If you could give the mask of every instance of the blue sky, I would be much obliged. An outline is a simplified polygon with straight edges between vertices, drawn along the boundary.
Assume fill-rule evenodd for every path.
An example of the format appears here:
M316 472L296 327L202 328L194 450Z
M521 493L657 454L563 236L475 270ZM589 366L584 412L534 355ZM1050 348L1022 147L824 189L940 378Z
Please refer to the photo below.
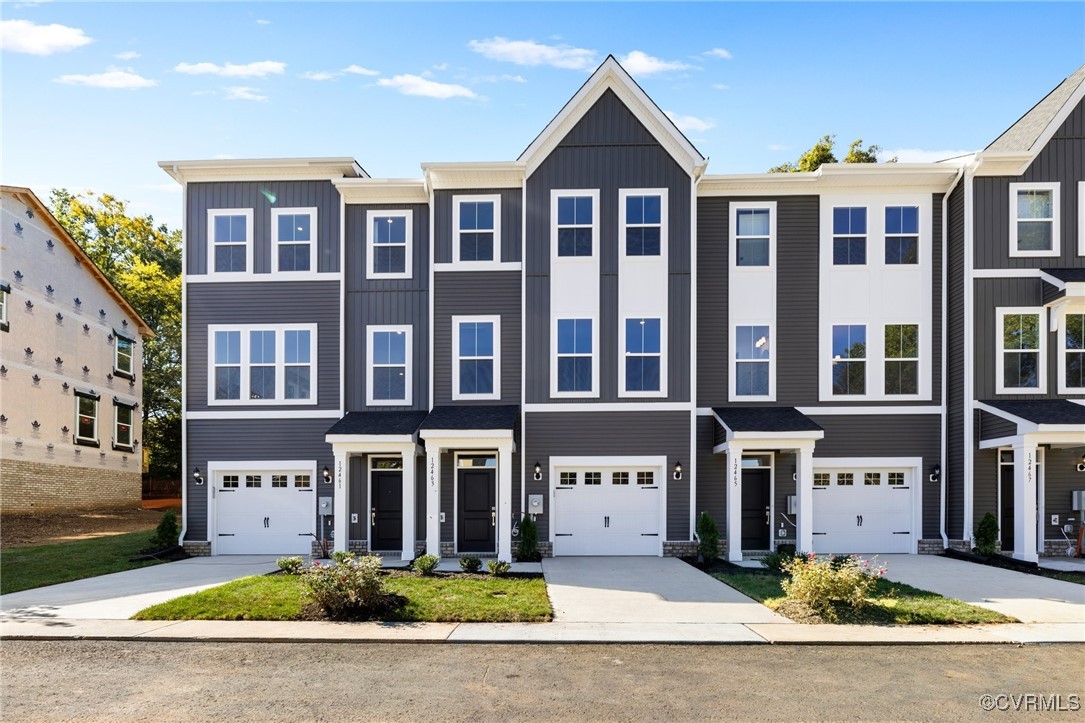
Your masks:
M1085 3L599 3L509 4L247 3L4 3L2 7L2 181L32 187L45 198L50 187L109 192L129 200L131 210L176 226L181 215L179 190L155 164L159 160L285 156L352 156L376 177L419 177L421 162L515 159L609 52L615 55L710 160L709 173L759 172L796 156L824 133L835 133L841 146L859 137L907 160L926 160L982 148L1085 60Z

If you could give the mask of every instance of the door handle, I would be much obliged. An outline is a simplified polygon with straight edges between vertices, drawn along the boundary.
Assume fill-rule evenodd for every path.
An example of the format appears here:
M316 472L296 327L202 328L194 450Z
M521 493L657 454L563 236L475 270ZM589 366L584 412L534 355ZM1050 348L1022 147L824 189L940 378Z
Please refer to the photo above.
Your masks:
M491 523L493 527L496 527L496 508L492 506L491 511Z
M269 522L270 518L269 517L265 517L264 520L264 526L265 528L269 528Z
M371 524L375 525L376 519L376 511L375 507L371 509Z
M766 521L767 523L771 523L770 511L770 507L766 507L765 510L765 515Z

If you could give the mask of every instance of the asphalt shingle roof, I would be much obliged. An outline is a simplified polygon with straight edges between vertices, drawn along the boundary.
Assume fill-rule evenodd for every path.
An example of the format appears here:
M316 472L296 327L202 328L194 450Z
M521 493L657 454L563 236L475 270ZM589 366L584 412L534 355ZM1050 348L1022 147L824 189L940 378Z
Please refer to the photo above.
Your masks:
M1040 270L1064 282L1085 282L1085 267L1080 268L1046 268Z
M334 435L409 435L415 433L428 414L424 411L370 411L368 412L350 412L337 422L327 433Z
M1079 404L1063 399L1043 399L1041 400L1005 400L985 401L981 403L1037 424L1085 425L1085 405Z
M519 417L519 407L515 405L473 405L469 406L440 406L433 409L421 424L421 429L454 430L514 430Z
M1085 65L1083 65L1061 83L1000 136L987 147L986 151L1003 152L1026 152L1031 150L1045 130L1049 126L1085 79Z
M713 407L714 412L732 432L788 432L821 431L822 427L793 407Z

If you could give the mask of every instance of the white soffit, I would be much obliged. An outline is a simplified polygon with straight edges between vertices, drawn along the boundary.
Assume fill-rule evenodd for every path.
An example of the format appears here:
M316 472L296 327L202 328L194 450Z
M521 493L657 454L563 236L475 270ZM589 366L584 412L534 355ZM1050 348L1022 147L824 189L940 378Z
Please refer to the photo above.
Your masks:
M521 188L525 177L525 165L520 162L483 162L481 163L423 163L422 168L430 188L434 190L450 189L459 190L470 190L508 188Z
M382 179L360 178L342 178L331 181L347 204L424 204L428 202L428 194L423 179Z
M209 160L161 161L157 164L178 183L195 182L261 181L292 180L326 180L357 177L368 178L368 173L351 157L329 157L322 158L213 159Z
M910 163L842 164L824 164L814 172L719 175L705 175L698 186L698 196L757 195L783 195L816 194L835 190L851 192L871 191L880 193L897 189L913 191L920 190L935 192L948 190L957 174L958 166L946 163Z

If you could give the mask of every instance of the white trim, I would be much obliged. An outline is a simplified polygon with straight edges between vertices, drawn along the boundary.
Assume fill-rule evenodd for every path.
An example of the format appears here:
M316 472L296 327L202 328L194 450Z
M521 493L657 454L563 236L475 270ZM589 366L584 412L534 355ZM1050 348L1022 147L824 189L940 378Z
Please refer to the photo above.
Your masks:
M346 407L346 386L345 382L346 366L346 351L345 347L346 333L346 284L339 282L339 296L338 351L339 403L340 410ZM341 282L342 271L346 265L346 206L344 197L340 193L339 212L339 274Z
M187 181L181 179L182 193L181 251L181 276L182 280L181 301L180 356L181 360L180 389L181 431L181 462L182 522L177 544L182 544L187 536L189 518L189 491L190 475L188 467L188 400L188 363L187 359L188 349L187 289L188 277L187 271L188 227L188 194ZM205 500L209 502L210 493L207 489L205 480Z
M549 365L551 398L596 398L600 395L599 370L602 359L599 347L600 303L600 193L599 189L552 189L550 193L549 216L550 328ZM558 346L557 323L559 319L590 319L592 323L592 386L590 391L558 392ZM558 256L558 206L560 198L591 198L592 253L588 256Z
M551 347L552 351L550 356L551 398L596 398L600 397L599 371L601 356L599 352L599 329L598 314L574 316L552 316L551 325ZM558 384L558 363L559 359L558 342L558 326L560 321L571 321L589 320L592 325L591 335L592 339L592 349L590 354L567 354L563 355L575 358L582 358L586 356L591 359L592 364L591 373L591 389L586 391L559 391Z
M75 415L73 435L74 444L78 444L85 443L96 446L100 446L100 395L92 395L88 393L84 394L77 391L73 396L75 403ZM88 399L94 403L94 437L86 437L80 436L80 399Z
M222 410L188 411L185 416L185 420L236 419L340 419L344 413L340 410L310 410L306 409L268 410L252 409L254 410Z
M435 202L433 186L427 183L428 211L428 279L427 294L428 314L426 323L427 343L428 350L426 363L427 367L426 404L426 409L432 409L434 405L435 377L434 373L436 356L434 352L435 328L435 251L436 247L435 212ZM427 553L433 553L427 546ZM432 517L434 513L426 513ZM439 539L434 542L439 545ZM427 521L427 535L429 530Z
M459 446L465 449L476 449L480 443L484 445L495 445L499 443L506 443L513 438L513 430L493 429L461 430L457 429L436 429L426 430L419 430L419 437L427 442L427 447L434 442L440 443L448 442L453 446ZM463 447L465 440L470 440L476 443L473 447ZM438 446L445 447L450 446L449 444L439 444Z
M470 262L460 262L456 263L442 262L433 264L433 271L438 272L482 271L518 271L522 270L522 262L476 262L472 261Z
M1061 255L1061 207L1060 198L1061 184L1057 182L1032 182L1028 183L1009 183L1009 243L1008 254L1010 258L1021 257L1056 257ZM1052 248L1048 250L1019 250L1018 245L1018 215L1017 198L1018 192L1031 190L1040 191L1052 191Z
M452 368L452 400L501 400L501 315L452 315L451 320L452 348L451 364ZM492 327L492 337L493 353L492 357L493 389L492 393L461 393L460 388L460 342L459 325L463 323L490 323ZM472 359L483 359L487 358L477 356Z
M1046 394L1047 388L1046 376L1048 336L1044 307L996 307L994 336L996 369L995 388L996 394ZM1010 353L1004 347L1004 319L1006 315L1035 315L1037 319L1037 350L1026 350L1027 354L1034 351L1038 354L1037 387L1005 387L1004 382L1004 370L1005 354Z
M972 271L972 278L977 279L1015 279L1042 278L1044 275L1041 269L1035 269L1018 268L1014 269L976 269Z
M413 399L413 327L409 325L367 325L365 334L366 346L366 378L365 382L367 406L412 406ZM373 353L373 334L381 332L396 332L405 334L405 367L404 371L405 381L404 398L399 400L378 400L373 398L373 374L374 370ZM396 364L387 366L400 366Z
M365 248L366 254L365 261L366 265L365 274L365 279L411 279L413 272L413 210L395 209L386 210L370 209L366 213ZM374 241L372 232L374 221L378 218L405 218L404 259L404 272L397 272L378 273L374 271Z
M775 401L776 395L776 356L774 348L775 344L775 324L767 322L763 323L752 323L730 324L728 332L728 347L730 351L729 368L729 402L738 402ZM769 359L765 360L748 359L742 360L737 360L737 328L742 327L752 328L765 325L768 329ZM736 391L738 363L753 364L767 363L769 367L768 376L768 395L739 395Z
M207 220L205 238L206 268L206 277L217 277L218 281L241 279L254 274L255 256L255 243L254 210L250 208L216 208L207 210ZM220 216L243 216L246 220L245 261L246 268L242 271L226 272L219 272L215 270L215 249L216 245L214 231L215 219ZM242 245L237 243L223 245Z
M621 315L618 320L618 389L620 398L666 398L668 394L667 388L668 370L668 328L666 316L660 317L654 317L634 315ZM659 340L660 350L659 354L639 353L634 354L626 350L626 322L631 319L654 320L659 321ZM656 390L638 391L631 391L627 389L626 368L626 360L631 356L646 358L658 356L660 365L659 372L660 389Z
M184 184L190 182L296 180L335 180L340 178L357 176L368 178L366 173L352 157L306 157L302 158L225 159L169 161L159 161L157 165L178 182Z
M112 444L113 449L127 450L131 453L135 451L133 442L135 438L136 414L133 406L125 403L121 403L115 398L112 405L114 412ZM129 422L129 438L127 444L121 444L119 437L119 432L118 427L120 423L119 416L120 409L126 409L130 412L132 416Z
M1077 210L1078 220L1078 235L1077 252L1079 256L1085 256L1085 181L1078 181L1078 188Z
M196 274L188 275L184 278L185 283L230 283L267 282L284 283L304 281L322 281L335 282L343 280L343 274L339 272L284 272L285 275L273 275L268 273L248 274L243 276L239 273L220 273L216 279L213 275Z
M523 405L524 413L573 412L623 412L650 411L673 412L689 412L693 409L690 402L631 402L622 403L568 402L540 403L528 403Z
M689 398L691 402L689 437L689 479L688 483L689 499L689 541L695 540L697 509L698 466L697 441L697 415L692 409L698 398L697 376L698 322L697 314L698 282L697 266L698 262L697 201L697 190L701 177L691 178L689 206L690 210L690 299L689 318L690 324L689 363Z
M318 390L319 378L317 361L318 345L318 324L266 324L218 325L212 324L207 326L207 406L314 405L318 403ZM215 335L219 332L235 332L239 333L240 375L240 399L215 399L215 392L215 355ZM250 360L250 332L270 332L274 332L275 358L274 364L259 364L255 366L273 366L275 370L275 397L268 399L252 399L246 397L250 389L251 368L253 364ZM306 365L292 364L288 366L308 366L310 370L309 398L286 399L286 388L285 333L291 331L305 331L309 333L309 361ZM236 366L233 364L225 364L221 366Z
M1057 385L1058 393L1062 395L1080 395L1085 394L1085 387L1067 387L1066 382L1066 363L1069 350L1066 347L1066 317L1070 315L1080 315L1085 314L1085 299L1078 299L1072 304L1065 304L1057 309L1052 309L1052 322L1057 324L1056 348L1057 360ZM1085 350L1072 352L1082 355L1083 362L1085 362Z
M795 408L801 413L808 416L815 416L822 415L826 416L843 415L847 416L926 415L942 414L944 410L942 406L928 405L916 405L912 406L898 405L888 405L884 406L836 406L814 407L801 407Z
M384 435L338 434L325 434L325 442L339 448L340 452L385 455L390 456L394 454L390 449L407 444L416 445L413 434L405 435Z
M668 396L669 324L669 190L665 188L620 188L618 192L618 307L617 390L619 398L664 398ZM660 323L660 377L658 390L638 391L628 390L626 386L626 363L629 353L626 349L626 323L627 319L658 319ZM641 228L659 227L660 231L660 253L656 255L631 256L626 254L627 200L631 196L657 196L660 204L660 224L637 224ZM592 243L602 243L600 238Z
M777 245L778 215L776 202L756 201L730 202L728 212L728 268L729 272L727 344L728 354L728 402L776 401L776 358L777 306L778 287L777 278ZM738 326L768 326L770 347L768 393L763 395L737 395L736 390L736 332ZM769 218L768 239L768 265L760 266L738 264L738 212L743 210L767 210Z
M974 197L974 174L984 162L981 158L967 168L964 175L963 252L963 311L962 320L964 336L963 347L963 384L960 390L963 422L963 435L961 453L963 472L963 493L961 538L970 539L973 533L974 473L974 452L975 436L974 423L975 415L968 412L974 399L975 382L974 349L975 340L974 225L975 202ZM943 376L942 385L948 384L948 376ZM948 355L948 348L942 351ZM943 323L948 324L948 316ZM948 403L945 411L948 416Z
M527 334L526 313L527 304L526 281L526 274L520 274L520 330L519 339L520 351L519 400L521 401L519 414L521 431L526 429L526 411L523 401L527 399L526 382L527 375L523 371L526 367ZM527 259L527 214L525 210L527 206L527 191L525 183L521 187L521 259ZM527 495L527 462L526 455L521 455L520 514L521 520L526 513Z
M211 545L211 556L218 555L217 514L216 475L223 472L240 471L267 472L284 471L288 472L297 471L311 472L312 488L313 492L312 499L313 509L308 522L312 532L316 533L316 507L321 477L317 474L317 460L293 460L281 461L271 460L249 461L218 461L208 460L204 487L207 491L207 538Z
M303 275L308 276L319 272L318 265L318 246L319 240L318 207L300 207L298 208L272 208L271 213L271 245L270 249L272 273L276 275L275 281L282 277L299 276ZM310 216L310 238L308 243L310 247L309 262L309 269L305 271L280 271L279 266L279 245L285 243L278 238L279 228L278 217L284 215L306 215ZM293 242L295 246L298 242Z
M502 258L501 247L501 194L486 194L482 195L453 195L452 200L452 266L468 263L474 266L476 270L484 270L499 266ZM460 261L460 205L465 202L493 202L493 258L488 261ZM480 232L487 232L483 228Z

